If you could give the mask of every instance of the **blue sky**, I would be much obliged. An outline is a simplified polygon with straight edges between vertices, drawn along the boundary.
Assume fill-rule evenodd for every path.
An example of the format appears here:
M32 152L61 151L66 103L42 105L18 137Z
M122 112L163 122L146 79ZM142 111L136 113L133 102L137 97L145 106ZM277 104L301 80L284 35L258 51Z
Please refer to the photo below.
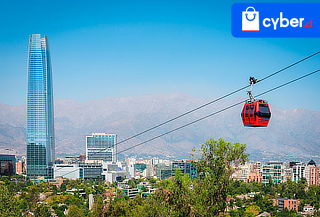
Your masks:
M12 1L2 1L0 12L1 33L0 38L0 103L16 105L25 104L26 99L27 73L27 50L28 36L34 32L48 35L50 44L53 68L54 90L55 99L68 98L80 101L85 101L107 97L134 96L147 94L174 93L178 92L200 97L214 98L245 85L249 76L262 77L312 53L320 50L320 38L272 38L268 39L234 38L231 34L231 4L238 1L165 1L62 1L20 1L19 3ZM320 110L319 96L320 88L320 73L264 97L274 105L284 108L301 108ZM255 87L256 94L276 85L303 74L320 68L320 55ZM244 91L237 96L246 96Z

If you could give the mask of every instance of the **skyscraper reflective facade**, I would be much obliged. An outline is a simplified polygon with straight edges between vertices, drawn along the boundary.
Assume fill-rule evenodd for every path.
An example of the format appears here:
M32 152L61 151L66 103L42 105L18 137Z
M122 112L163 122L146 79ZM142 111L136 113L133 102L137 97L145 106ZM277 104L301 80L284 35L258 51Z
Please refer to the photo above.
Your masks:
M43 37L39 34L32 34L29 39L28 62L28 83L27 106L27 176L32 177L43 176L49 178L53 178L53 164L55 156L54 126L53 111L53 100L52 77L49 46L47 36Z

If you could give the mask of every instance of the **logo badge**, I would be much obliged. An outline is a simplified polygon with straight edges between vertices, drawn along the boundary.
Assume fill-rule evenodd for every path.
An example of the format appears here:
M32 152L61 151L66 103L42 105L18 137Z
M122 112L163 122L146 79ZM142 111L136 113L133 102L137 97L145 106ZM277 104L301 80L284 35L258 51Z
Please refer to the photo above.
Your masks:
M234 3L232 6L232 34L236 37L248 37L263 38L267 37L272 38L307 37L320 37L320 3Z

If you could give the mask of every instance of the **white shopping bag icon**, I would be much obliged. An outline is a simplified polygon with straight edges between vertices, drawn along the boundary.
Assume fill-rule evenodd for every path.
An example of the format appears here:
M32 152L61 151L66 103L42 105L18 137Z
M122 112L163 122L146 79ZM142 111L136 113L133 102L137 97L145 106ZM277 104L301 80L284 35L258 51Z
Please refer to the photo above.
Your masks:
M242 31L245 32L259 32L259 12L254 9L256 8L249 6L251 7L247 7L246 11L243 11L242 14Z

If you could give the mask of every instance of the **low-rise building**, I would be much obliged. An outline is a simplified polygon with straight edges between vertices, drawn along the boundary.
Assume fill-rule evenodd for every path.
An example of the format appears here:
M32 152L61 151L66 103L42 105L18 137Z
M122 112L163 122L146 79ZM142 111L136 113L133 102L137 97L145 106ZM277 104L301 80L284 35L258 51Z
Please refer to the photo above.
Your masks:
M25 162L20 160L21 161L17 161L16 164L16 174L20 174L18 175L23 174L26 172L25 169Z
M137 188L126 188L122 189L122 191L124 195L129 197L131 199L137 196L137 195L141 190Z
M58 164L54 165L54 178L61 177L62 177L75 180L81 178L80 171L81 169L78 164Z
M142 192L141 195L142 198L146 198L151 195L155 193L156 189L148 189L148 191L146 192Z
M303 209L304 212L309 212L314 211L314 207L309 204L306 204Z
M257 171L253 171L249 173L247 181L248 182L254 181L255 182L261 183L262 179L262 176L260 171L256 170Z
M54 185L59 186L63 183L65 179L64 179L60 177L58 177L54 179L47 179L44 177L37 177L39 178L31 179L29 180L34 183L38 183L45 182L51 185Z
M86 158L86 155L84 154L80 154L79 157L79 161L81 162L85 162Z
M255 196L260 194L260 192L251 192L249 193L235 196L236 198L245 199L254 198Z
M303 212L301 212L302 215L309 216L313 216L315 210L314 207L309 204L306 204L303 208Z
M167 165L163 163L155 165L156 174L156 178L157 177L161 180L167 179L168 178L172 176L171 166L169 165Z
M116 191L116 189L114 188L112 188L107 190L103 193L104 197L105 199L106 197L106 201L109 202L115 198L117 194Z
M233 179L241 181L246 182L248 181L250 172L252 171L252 167L251 163L245 163L244 165L240 165L236 166L233 175L232 173L232 177Z
M117 182L115 181L120 182L126 178L130 177L130 175L128 171L127 172L127 167L125 163L117 162L103 162L103 170L102 174L104 178L104 180L110 183Z
M78 189L74 188L72 189L67 189L66 192L70 194L75 195L77 194L82 196L86 195L86 191L83 189Z
M268 217L272 215L268 212L264 212L260 214L255 217Z
M279 210L286 210L284 209L290 210L294 210L298 211L299 202L300 201L295 199L281 198L276 198L278 199L273 199L273 205L278 207Z
M54 177L62 177L70 179L74 179L74 180L79 178L87 180L88 179L103 179L102 172L102 164L100 163L94 162L92 163L86 163L66 164L58 164L54 165Z
M175 170L177 169L184 173L185 173L189 174L190 178L196 178L197 176L197 171L195 166L193 165L191 160L178 160L180 161L176 161L172 162L171 167L171 176L174 176Z
M83 169L81 170L80 171L80 178L82 178L86 180L89 179L98 179L103 180L102 171L103 171L102 164L100 163L79 163L79 167Z

